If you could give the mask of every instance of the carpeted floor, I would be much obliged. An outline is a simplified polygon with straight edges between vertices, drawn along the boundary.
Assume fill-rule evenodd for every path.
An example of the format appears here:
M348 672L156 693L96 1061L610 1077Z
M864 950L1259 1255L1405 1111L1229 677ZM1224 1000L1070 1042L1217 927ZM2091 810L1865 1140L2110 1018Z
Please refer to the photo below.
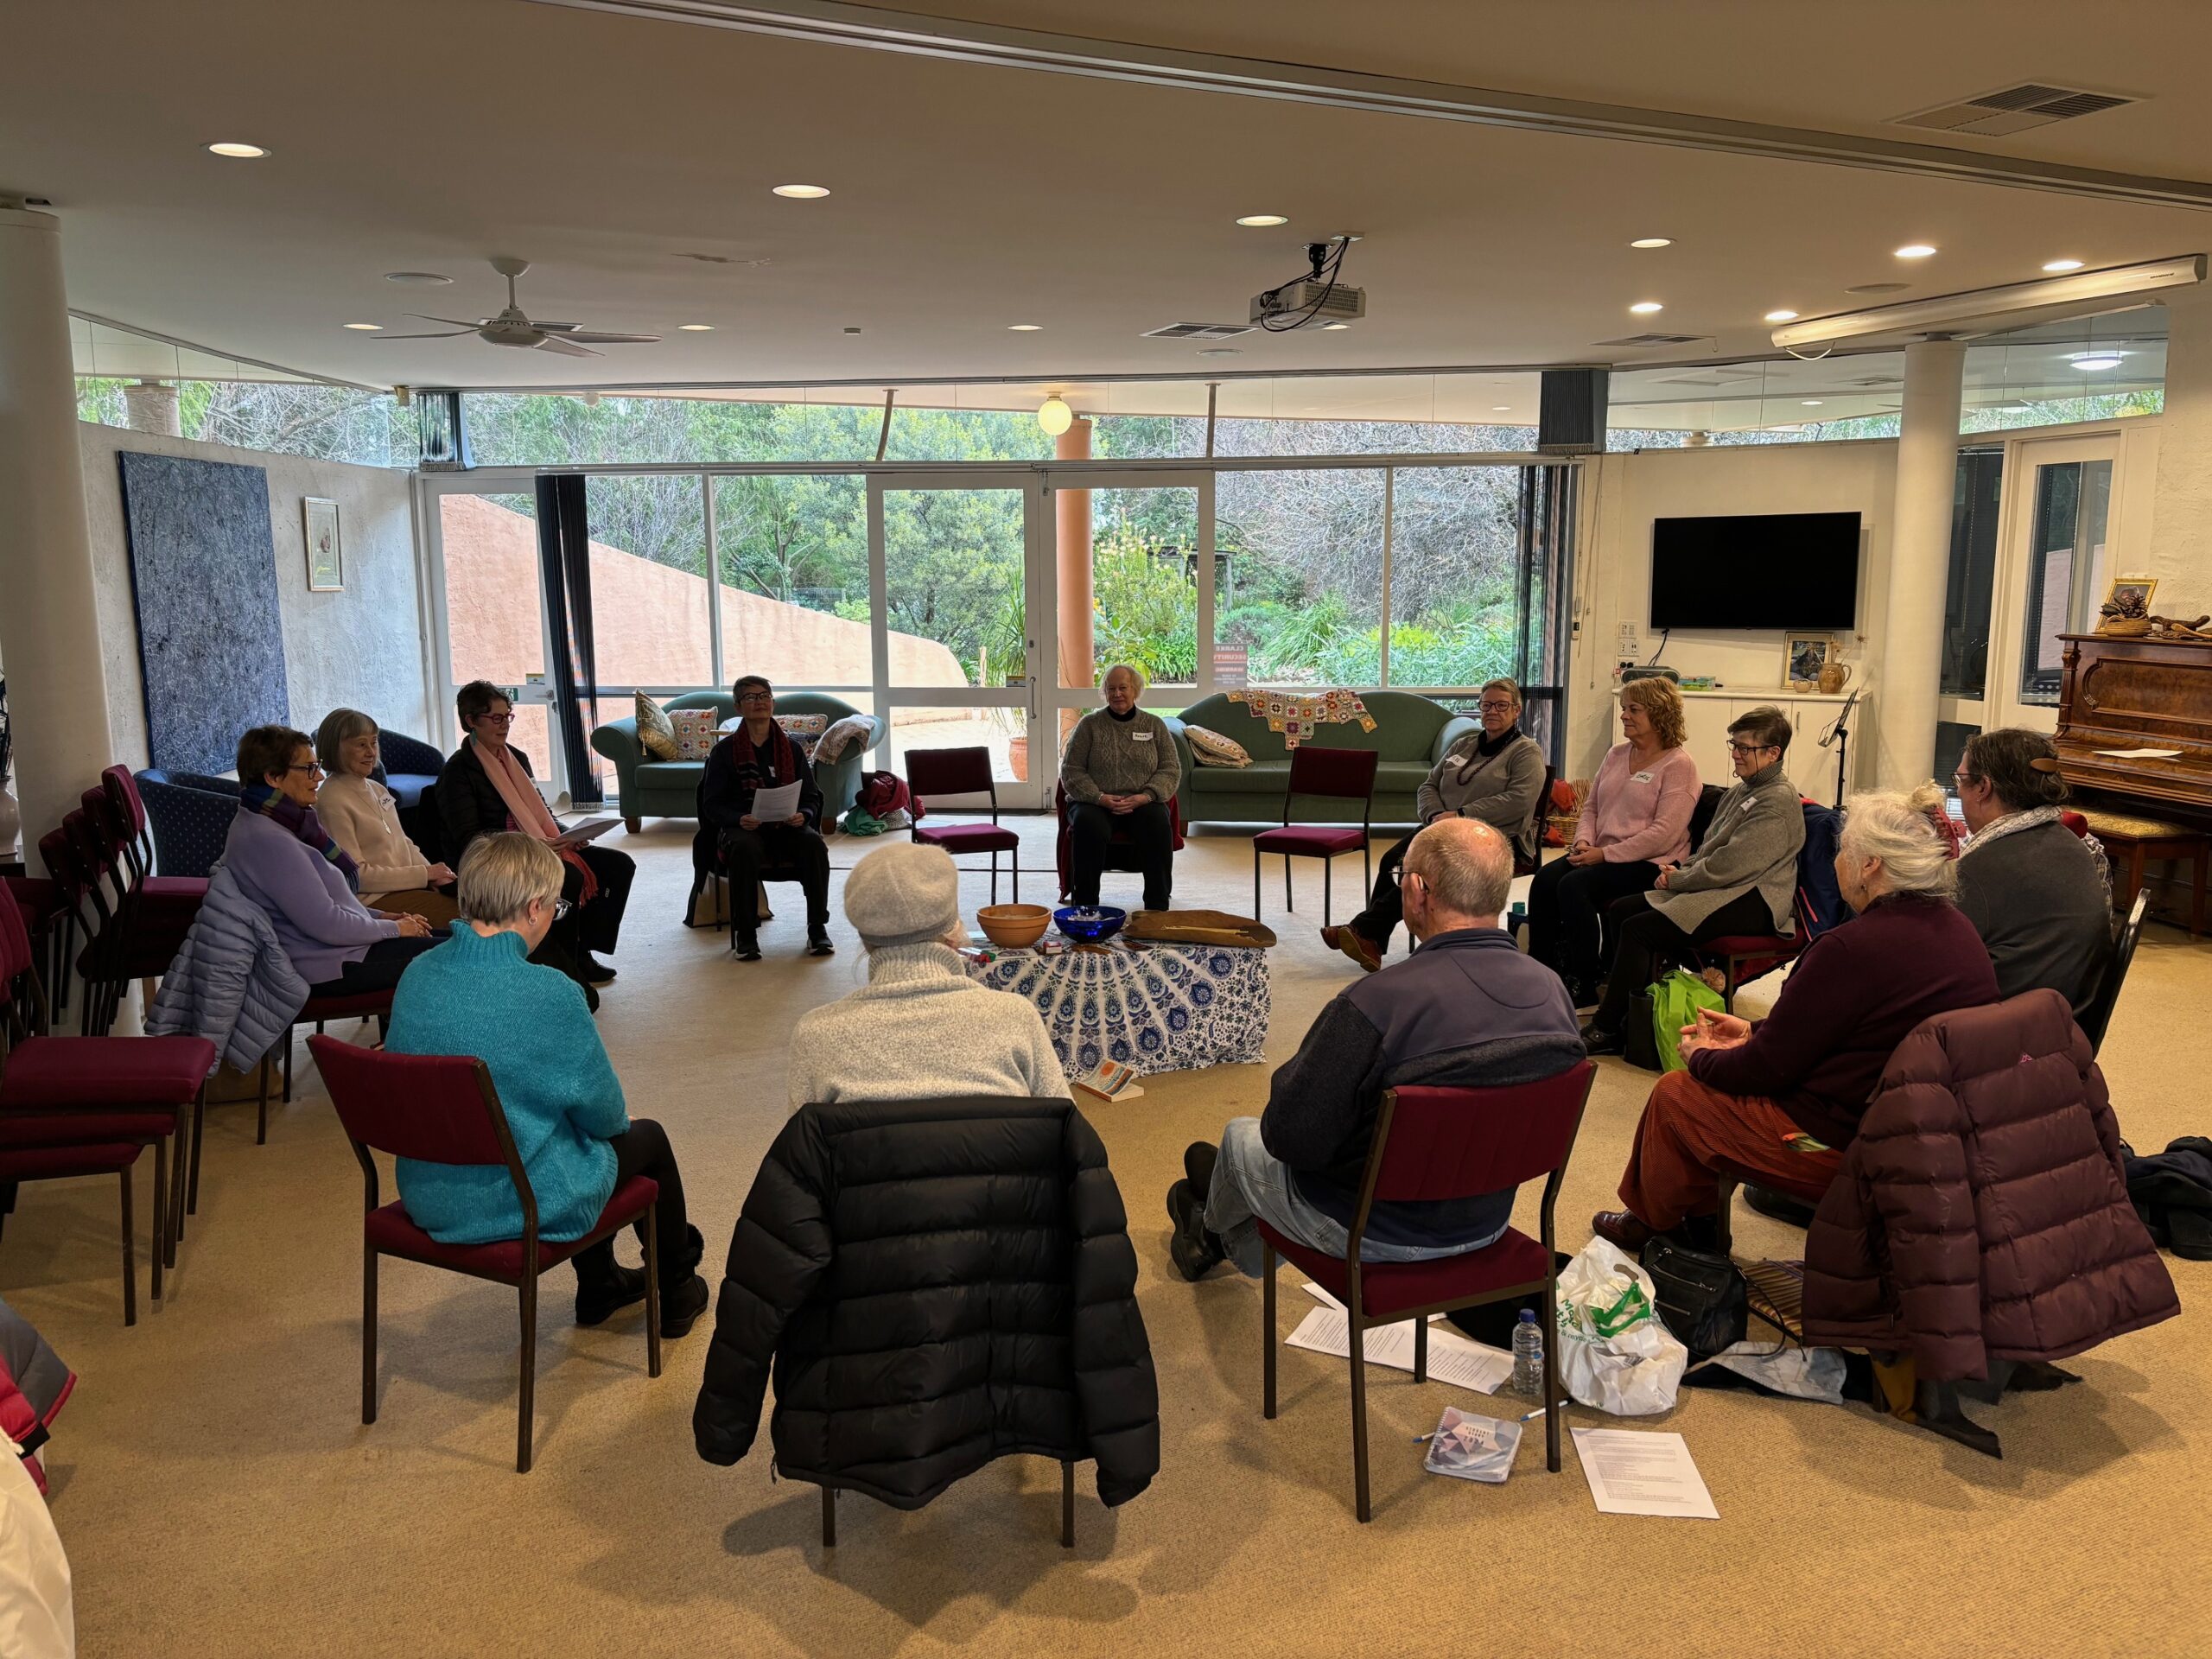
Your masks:
M847 1498L836 1551L819 1547L817 1489L773 1479L765 1446L728 1471L696 1459L689 1424L708 1327L671 1346L663 1377L646 1378L641 1311L586 1332L569 1325L570 1274L550 1274L540 1336L536 1471L513 1473L516 1315L509 1293L423 1268L384 1269L380 1421L359 1424L359 1175L302 1049L299 1096L255 1147L251 1104L213 1114L200 1208L167 1301L121 1326L112 1180L27 1185L0 1252L0 1289L82 1375L48 1457L86 1655L744 1654L1524 1653L2183 1654L2212 1649L2200 1577L2212 1532L2200 1501L2212 1402L2198 1314L2120 1340L2076 1362L2085 1383L1985 1412L2007 1450L1999 1463L1866 1412L1707 1391L1649 1424L1683 1433L1719 1509L1719 1522L1599 1516L1570 1447L1554 1477L1534 1434L1503 1488L1425 1477L1411 1438L1481 1395L1370 1372L1376 1519L1353 1519L1343 1363L1284 1350L1281 1418L1259 1415L1259 1290L1226 1272L1191 1287L1168 1268L1162 1196L1185 1143L1265 1101L1264 1066L1148 1078L1143 1099L1093 1111L1128 1204L1161 1399L1163 1470L1149 1492L1116 1512L1101 1510L1082 1471L1074 1552L1057 1547L1058 1469L1038 1459L1003 1460L913 1516ZM663 823L613 840L642 867L601 1024L633 1111L666 1123L716 1262L762 1150L783 1118L783 1033L800 1011L858 982L861 956L840 918L836 959L804 960L793 889L754 966L729 962L721 936L678 927L690 825ZM2139 1147L2206 1128L2212 947L2161 926L2147 932L2104 1052L2123 1129ZM1281 1058L1352 969L1318 944L1319 871L1304 864L1293 919L1271 871L1267 918L1279 927L1270 1058ZM1649 1077L1605 1060L1560 1206L1562 1244L1575 1249L1612 1191ZM1243 911L1251 901L1247 842L1198 836L1179 861L1179 900ZM1802 1236L1738 1209L1738 1251L1796 1255ZM2212 1269L2169 1259L2187 1305ZM1031 859L1049 864L1047 825L1025 820ZM1283 1332L1306 1301L1287 1275ZM868 843L842 841L835 861L848 868ZM1536 1188L1516 1219L1534 1230Z

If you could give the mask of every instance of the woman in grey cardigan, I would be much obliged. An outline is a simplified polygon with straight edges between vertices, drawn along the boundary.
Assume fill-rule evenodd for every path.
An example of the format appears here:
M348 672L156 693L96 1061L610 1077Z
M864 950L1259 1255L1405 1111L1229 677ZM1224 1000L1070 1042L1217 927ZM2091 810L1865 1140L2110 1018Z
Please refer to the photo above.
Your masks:
M1165 721L1136 705L1145 682L1137 670L1126 664L1109 668L1101 683L1106 707L1085 715L1075 725L1064 753L1060 779L1069 803L1071 898L1077 906L1098 905L1100 883L1115 828L1127 823L1139 854L1143 874L1143 908L1156 911L1172 907L1173 831L1168 803L1180 782L1180 753Z
M1478 820L1499 830L1513 848L1516 867L1533 864L1535 852L1535 817L1542 791L1545 762L1541 747L1519 730L1517 722L1524 703L1516 680L1500 677L1482 686L1479 696L1481 731L1457 741L1419 788L1416 804L1422 826L1452 816ZM1322 928L1323 943L1341 951L1369 972L1376 971L1402 917L1398 872L1414 837L1408 836L1383 855L1368 906L1348 925Z
M2022 728L2006 728L1980 734L1969 740L1954 779L1970 839L1958 865L1958 903L1989 950L2003 998L2046 986L2066 997L2079 1018L2096 990L2113 944L2109 877L2094 852L2060 821L2067 791L2050 737Z
M1603 1000L1582 1036L1592 1054L1619 1053L1630 1001L1651 982L1659 961L1688 954L1694 945L1726 936L1793 934L1798 856L1806 837L1801 797L1782 770L1793 728L1780 709L1764 705L1745 712L1728 727L1731 763L1738 780L1723 797L1691 861L1661 872L1654 890L1617 900L1607 914L1619 943Z

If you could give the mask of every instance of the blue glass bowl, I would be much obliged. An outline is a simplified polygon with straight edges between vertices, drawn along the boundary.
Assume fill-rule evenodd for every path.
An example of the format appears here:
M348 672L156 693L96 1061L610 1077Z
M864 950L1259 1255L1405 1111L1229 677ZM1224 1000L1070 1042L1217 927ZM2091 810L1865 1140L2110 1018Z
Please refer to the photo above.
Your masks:
M1103 906L1096 907L1063 907L1053 912L1053 921L1058 931L1070 938L1079 942L1092 943L1102 941L1119 931L1127 921L1128 912L1123 909Z

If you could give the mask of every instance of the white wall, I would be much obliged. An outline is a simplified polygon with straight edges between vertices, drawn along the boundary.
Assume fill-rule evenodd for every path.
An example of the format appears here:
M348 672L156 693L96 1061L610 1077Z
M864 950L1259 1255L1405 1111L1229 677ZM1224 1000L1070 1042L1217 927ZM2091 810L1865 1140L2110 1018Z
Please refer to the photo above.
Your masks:
M292 723L309 730L334 707L359 707L391 729L419 737L430 737L423 671L424 662L408 477L404 472L252 451L83 423L79 429L114 757L135 768L148 764L146 719L117 452L150 453L260 467L267 475ZM309 593L302 502L308 495L333 499L339 506L346 584L342 593Z
M1571 777L1588 777L1616 736L1613 697L1614 664L1624 655L1643 662L1659 643L1649 629L1652 520L1661 517L1849 511L1861 514L1862 539L1858 632L1841 639L1840 658L1854 665L1853 690L1870 684L1878 698L1878 629L1886 601L1896 444L1880 441L1635 451L1598 457L1585 467L1577 580L1579 630L1570 651L1571 722L1565 752ZM1781 689L1785 633L1782 631L1675 632L1662 657L1682 675L1713 675L1732 690L1756 693ZM1853 728L1853 772L1860 753L1872 754L1871 725ZM1636 648L1620 648L1619 623L1635 626Z

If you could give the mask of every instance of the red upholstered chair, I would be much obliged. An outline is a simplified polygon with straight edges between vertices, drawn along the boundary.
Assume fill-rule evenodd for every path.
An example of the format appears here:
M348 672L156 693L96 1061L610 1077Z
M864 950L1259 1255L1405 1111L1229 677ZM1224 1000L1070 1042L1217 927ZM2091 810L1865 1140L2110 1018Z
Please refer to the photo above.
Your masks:
M139 855L143 829L135 834L127 804L109 779L103 787L83 791L81 807L104 861L104 870L118 888L113 935L108 949L107 970L122 984L136 980L146 982L149 1006L152 983L164 974L198 914L208 883L203 879L181 880L149 875ZM127 779L121 767L110 769Z
M1019 836L1000 826L991 753L984 746L954 748L911 749L905 753L908 788L915 804L910 832L913 840L943 848L950 855L988 853L990 856L991 903L997 903L998 856L1001 851L1010 854L1014 903L1019 903ZM933 796L988 794L991 820L988 825L969 823L929 826L919 822L925 798Z
M578 1240L557 1243L540 1240L536 1198L487 1067L476 1058L392 1055L317 1034L308 1043L365 1176L362 1370L362 1422L376 1421L378 1257L390 1255L510 1286L519 1293L521 1341L517 1472L531 1468L537 1282L542 1274L642 1217L645 1221L648 1371L655 1378L661 1373L659 1274L654 1219L658 1185L639 1176L619 1185L591 1230ZM524 1229L518 1238L475 1245L442 1245L414 1224L399 1200L381 1205L375 1151L423 1161L467 1166L505 1166L519 1202Z
M350 1018L363 1021L372 1017L378 1020L380 1033L388 1021L395 994L393 988L350 995L311 997L294 1016L283 1041L281 1100L289 1105L293 1095L294 1035L300 1026L312 1024L317 1035L322 1034L327 1022ZM268 1102L267 1074L264 1071L261 1079L257 1144L265 1144Z
M112 1173L120 1176L125 1325L136 1324L136 1283L132 1170L146 1146L154 1147L151 1293L161 1299L164 1266L172 1265L181 1233L185 1136L217 1055L213 1043L197 1037L57 1037L26 1034L43 1022L43 999L27 933L11 896L0 887L0 1033L9 1043L0 1064L0 1184L7 1187L11 1209L14 1186L22 1181Z
M1055 783L1054 813L1057 826L1055 853L1058 898L1065 904L1071 895L1071 834L1068 816L1068 802L1064 785ZM1128 873L1141 869L1128 827L1117 822L1112 831L1105 868ZM1186 845L1179 795L1168 800L1172 850L1179 852Z
M1292 752L1281 827L1262 831L1253 836L1255 918L1263 914L1261 906L1261 860L1264 854L1278 854L1285 857L1286 908L1294 910L1291 874L1293 857L1314 856L1324 861L1325 925L1331 920L1331 874L1334 855L1361 850L1366 885L1372 885L1370 818L1379 753L1373 750L1333 748L1303 743ZM1290 824L1292 802L1299 796L1363 800L1361 827Z
M1425 1382L1428 1315L1542 1293L1545 1304L1545 1422L1548 1470L1560 1470L1560 1391L1556 1355L1554 1206L1596 1071L1586 1059L1558 1076L1533 1084L1488 1089L1403 1088L1384 1093L1344 1256L1333 1257L1287 1238L1263 1220L1257 1224L1263 1243L1264 1415L1276 1417L1275 1264L1282 1255L1344 1304L1349 1316L1354 1466L1357 1519L1370 1520L1363 1332L1370 1328L1410 1319L1414 1323L1415 1383ZM1403 1264L1362 1262L1358 1252L1375 1201L1436 1201L1471 1197L1510 1187L1545 1175L1539 1241L1510 1228L1490 1246L1459 1255Z
M2069 810L2061 812L2060 822L2079 838L2087 839L2089 834L2089 826L2086 816L2078 811Z

